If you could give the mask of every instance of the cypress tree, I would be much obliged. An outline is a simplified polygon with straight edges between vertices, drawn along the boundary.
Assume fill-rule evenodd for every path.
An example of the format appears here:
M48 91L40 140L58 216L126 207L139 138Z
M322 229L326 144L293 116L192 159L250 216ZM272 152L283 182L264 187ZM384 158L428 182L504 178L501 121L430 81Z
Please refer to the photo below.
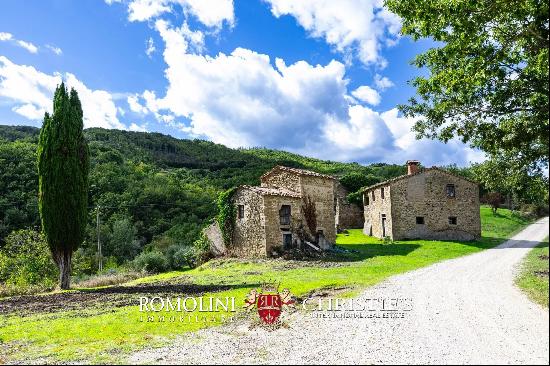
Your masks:
M47 241L53 258L59 269L59 285L61 289L68 289L70 285L71 261L73 253L82 242L84 238L87 219L88 183L89 163L87 143L83 134L83 112L77 92L72 87L69 94L63 82L56 89L53 103L53 115L45 114L43 125L40 133L38 151L39 200L39 209L43 231Z

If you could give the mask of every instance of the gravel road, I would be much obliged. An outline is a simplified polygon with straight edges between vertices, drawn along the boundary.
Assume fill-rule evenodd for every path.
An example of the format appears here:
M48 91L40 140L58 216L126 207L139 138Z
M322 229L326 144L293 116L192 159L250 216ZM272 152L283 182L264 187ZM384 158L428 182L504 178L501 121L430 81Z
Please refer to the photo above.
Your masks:
M322 319L312 317L311 313L297 312L288 318L289 327L270 332L260 328L249 329L247 324L243 323L208 329L180 337L170 345L159 349L147 349L131 355L130 363L223 364L233 363L256 364L266 363L275 364L352 364L392 363L513 364L524 363L549 364L549 311L531 302L513 285L517 265L529 250L548 235L548 217L531 225L499 247L464 257L446 261L390 278L384 282L365 291L359 299L391 298L412 299L412 310L403 312L404 318Z

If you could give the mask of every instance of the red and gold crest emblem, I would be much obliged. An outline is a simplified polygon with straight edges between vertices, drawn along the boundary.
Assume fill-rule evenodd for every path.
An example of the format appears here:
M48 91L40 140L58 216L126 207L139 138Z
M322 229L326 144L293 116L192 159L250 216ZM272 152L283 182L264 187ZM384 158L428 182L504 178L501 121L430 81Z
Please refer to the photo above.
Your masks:
M262 286L262 290L259 293L257 289L252 289L245 300L244 308L248 311L251 311L256 306L259 317L265 325L271 325L278 322L281 314L285 309L293 308L295 307L295 303L289 290L285 288L280 294L278 290L280 284L267 283Z

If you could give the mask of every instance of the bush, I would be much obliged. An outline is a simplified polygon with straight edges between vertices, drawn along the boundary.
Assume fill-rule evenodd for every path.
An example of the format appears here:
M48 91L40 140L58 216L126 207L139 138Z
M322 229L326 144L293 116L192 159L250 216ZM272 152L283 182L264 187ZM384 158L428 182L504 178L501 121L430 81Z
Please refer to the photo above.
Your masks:
M57 267L52 260L49 248L42 234L33 230L20 230L12 232L6 239L4 247L0 251L0 281L10 285L21 287L37 286L54 287L58 273Z
M152 251L148 252L144 252L137 256L133 261L135 269L139 271L145 271L151 273L159 273L168 270L169 264L167 258L161 252L157 251Z
M212 257L210 250L210 242L204 233L201 233L200 237L194 242L192 247L186 248L180 253L183 257L185 261L191 269L199 266L211 259Z

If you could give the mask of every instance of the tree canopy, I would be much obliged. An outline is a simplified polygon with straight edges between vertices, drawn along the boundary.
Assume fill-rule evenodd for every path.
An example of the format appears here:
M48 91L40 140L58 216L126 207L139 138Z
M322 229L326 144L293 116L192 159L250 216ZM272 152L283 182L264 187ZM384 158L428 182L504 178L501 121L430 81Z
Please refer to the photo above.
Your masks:
M402 33L415 39L430 38L436 45L415 58L413 64L428 71L427 76L420 76L411 81L417 92L417 96L410 99L408 104L399 106L405 115L419 118L414 127L418 137L437 138L447 142L455 136L492 155L510 154L523 165L535 170L548 163L549 149L549 126L548 95L549 65L548 57L549 35L548 2L544 0L432 0L428 1L410 0L386 0L387 7L403 19Z

